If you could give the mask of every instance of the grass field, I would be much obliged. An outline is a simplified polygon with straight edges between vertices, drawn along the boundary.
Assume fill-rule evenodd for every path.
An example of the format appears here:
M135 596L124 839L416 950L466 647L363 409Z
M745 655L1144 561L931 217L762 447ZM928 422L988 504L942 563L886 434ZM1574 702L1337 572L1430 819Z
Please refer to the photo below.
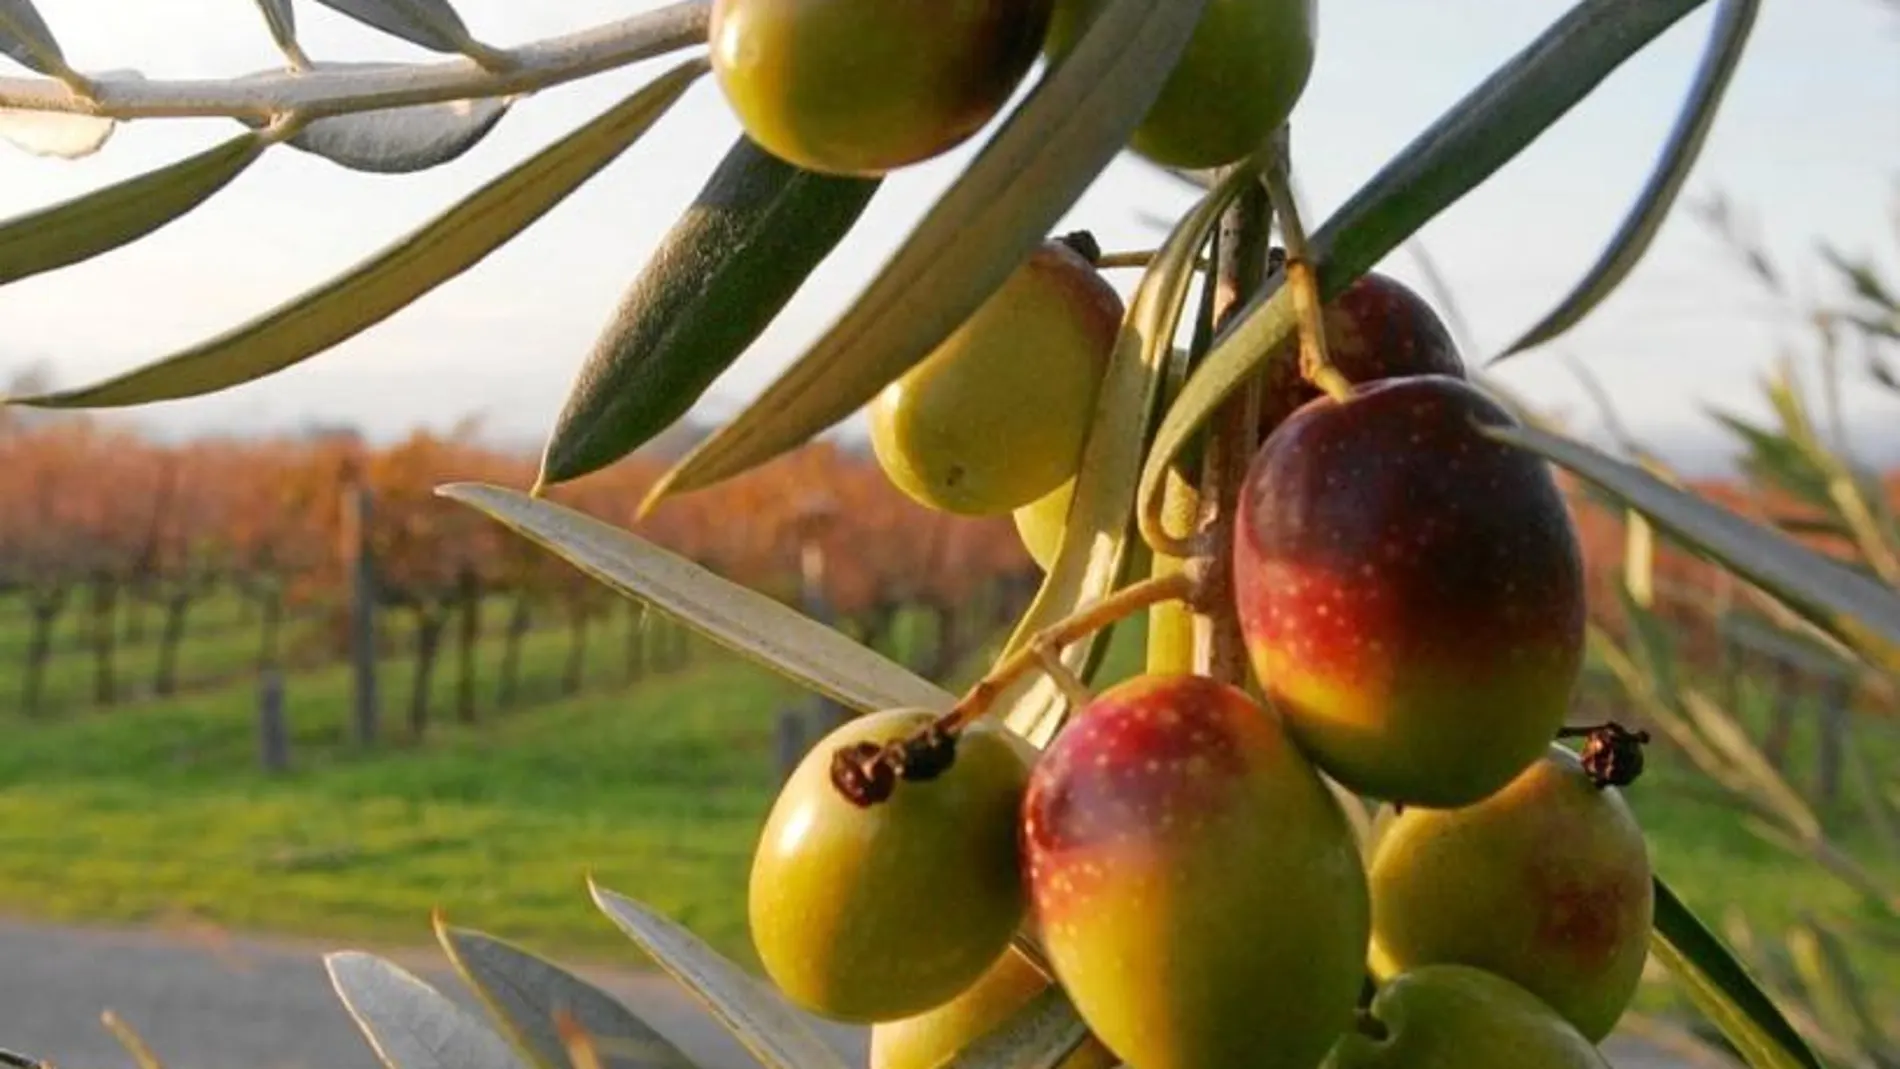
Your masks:
M99 713L0 723L0 912L57 919L159 922L192 919L235 928L317 935L336 943L426 941L430 909L441 905L454 923L481 927L571 960L631 963L635 954L590 907L583 890L584 876L651 902L744 963L754 963L744 928L743 894L753 838L773 795L773 712L804 695L760 669L704 649L689 669L623 689L600 690L460 727L441 714L427 741L358 754L345 739L347 676L336 670L296 676L289 691L294 769L274 778L257 770L249 685ZM1805 913L1853 909L1853 894L1742 829L1735 806L1659 756L1629 795L1651 836L1657 868L1712 921L1734 907L1769 932ZM524 652L524 682L548 687L560 672L566 636L556 631L531 635ZM383 676L392 735L397 735L408 667L393 660ZM1900 994L1900 956L1873 958L1886 999ZM601 633L593 667L602 676L619 671L617 638ZM1115 646L1110 676L1125 674L1139 653L1138 630ZM1869 734L1878 767L1892 769L1900 747ZM1849 824L1843 841L1862 846L1871 830ZM1888 864L1876 873L1900 885L1900 867Z

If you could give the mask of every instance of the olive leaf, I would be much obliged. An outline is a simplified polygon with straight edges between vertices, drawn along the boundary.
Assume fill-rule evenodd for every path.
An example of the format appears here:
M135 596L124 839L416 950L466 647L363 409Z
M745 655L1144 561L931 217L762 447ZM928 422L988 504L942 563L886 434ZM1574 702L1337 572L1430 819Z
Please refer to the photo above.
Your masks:
M1887 1042L1878 1016L1873 1010L1866 985L1852 965L1839 933L1810 919L1796 924L1786 937L1790 958L1818 1015L1825 1019L1829 1034L1853 1045L1864 1060L1876 1065L1891 1064L1891 1055L1900 1055L1900 1051Z
M1637 200L1603 253L1583 278L1555 308L1504 351L1486 363L1494 365L1514 355L1554 339L1576 325L1617 288L1646 253L1676 201L1701 152L1744 51L1760 9L1760 0L1722 0L1697 75L1659 160Z
M938 346L1001 286L1123 147L1152 104L1184 48L1207 0L1105 0L1072 50L1054 64L926 215L844 315L740 415L700 444L660 480L641 507L648 511L664 496L708 486L782 454L853 413Z
M1821 837L1823 829L1814 811L1753 741L1744 725L1731 714L1698 690L1686 689L1681 692L1681 707L1689 716L1704 739L1724 757L1737 776L1750 785L1749 796L1774 814L1803 841L1811 842Z
M945 709L954 703L955 697L863 645L775 600L722 577L629 532L560 505L500 487L461 482L438 488L439 495L473 507L552 552L611 588L666 613L709 638L818 693L861 711L906 707Z
M137 1069L164 1069L164 1064L143 1037L127 1022L109 1008L101 1014L101 1022L127 1052Z
M855 225L882 184L881 180L822 175L786 163L741 134L696 198L650 256L583 365L543 453L539 481L547 486L589 474L627 455L683 416L717 378L755 341L813 271Z
M8 402L53 408L115 407L203 395L262 378L318 354L376 324L472 266L538 220L637 141L709 67L702 56L676 66L594 120L491 181L441 215L345 273L256 318L207 341L103 382Z
M472 38L464 22L447 0L316 0L321 4L383 32L436 52L465 52L481 48Z
M255 0L260 12L265 19L274 41L280 49L288 53L297 51L295 15L291 0Z
M1655 906L1650 952L1676 976L1701 1011L1741 1053L1753 1069L1824 1069L1821 1062L1745 968L1658 876L1653 879Z
M590 882L588 887L597 906L668 973L698 998L767 1069L848 1069L843 1061L782 998L710 948L689 931L641 904Z
M75 112L54 112L0 107L0 138L33 155L52 158L79 159L97 152L108 142L118 125L115 119Z
M525 1069L505 1041L468 1013L421 980L387 960L357 950L327 954L323 960L337 994L383 1065L390 1069Z
M1145 272L1128 307L1098 395L1095 417L1087 435L1060 547L1033 602L1021 618L1002 652L1005 657L1024 647L1036 633L1116 590L1128 569L1137 478L1165 376L1174 351L1173 341L1196 268L1196 260L1228 204L1259 175L1258 159L1235 167L1179 221ZM1070 711L1067 699L1047 673L1033 673L1004 690L995 703L1012 729L1040 747L1053 738ZM1099 634L1067 646L1060 656L1072 672L1084 673L1105 646Z
M1426 130L1312 234L1311 245L1323 300L1332 299L1446 208L1469 193L1537 139L1622 64L1705 0L1583 0ZM1143 501L1156 495L1172 463L1194 434L1295 330L1292 294L1276 283L1249 302L1216 337L1215 344L1163 418L1141 479Z
M389 174L418 172L457 159L485 137L507 112L512 101L506 98L484 97L358 112L319 119L308 123L289 140L288 144L352 170ZM397 70L402 65L377 62L319 62L311 65L314 71Z
M53 34L30 0L0 0L0 53L39 73L56 76L69 72L62 52Z
M1484 427L1481 432L1538 453L1609 492L1667 532L1776 596L1804 617L1878 664L1900 667L1900 594L1783 536L1572 439L1529 427Z
M1052 984L990 1031L972 1041L942 1065L942 1069L1055 1069L1088 1038L1090 1030L1060 986Z
M518 1050L539 1069L572 1069L557 1014L564 1016L588 1033L601 1059L600 1069L693 1069L693 1062L677 1047L606 992L543 959L484 933L446 926L438 914L436 932L453 965L503 1027Z
M80 262L143 238L190 211L224 187L262 155L272 139L258 132L235 137L176 163L70 200L0 222L0 285Z

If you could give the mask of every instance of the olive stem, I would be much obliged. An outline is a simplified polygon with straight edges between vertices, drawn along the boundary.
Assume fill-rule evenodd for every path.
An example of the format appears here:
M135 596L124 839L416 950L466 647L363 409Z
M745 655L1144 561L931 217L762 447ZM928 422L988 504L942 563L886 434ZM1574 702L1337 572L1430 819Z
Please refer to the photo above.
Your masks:
M1254 375L1217 410L1204 454L1198 496L1201 506L1197 540L1207 556L1225 562L1232 551L1242 487L1257 444L1261 380ZM1262 186L1249 184L1222 216L1211 323L1216 332L1265 284L1272 212ZM1232 599L1231 567L1210 567L1204 570L1209 584L1193 617L1193 671L1225 683L1239 683L1247 674L1247 653Z
M929 780L945 772L955 760L956 741L962 731L985 716L1004 689L1068 645L1143 610L1174 598L1200 603L1210 569L1195 561L1184 571L1131 584L1036 633L1025 645L994 667L950 709L917 732L884 745L867 742L836 748L831 757L830 779L834 789L855 806L868 807L888 800L901 780ZM1069 673L1074 684L1086 697L1086 688Z
M1150 266L1160 250L1156 249L1144 249L1105 253L1101 255L1095 265L1100 269L1138 269ZM1205 258L1196 260L1195 270L1205 270L1209 265Z
M1352 386L1332 362L1326 337L1317 271L1312 262L1307 237L1290 187L1290 131L1284 125L1276 135L1263 178L1280 224L1286 254L1285 275L1298 320L1300 371L1304 378L1338 402L1349 399Z
M1093 699L1094 695L1084 682L1061 661L1059 648L1040 640L1031 642L1031 649L1035 654L1039 666L1069 700L1073 708L1078 710L1087 706Z
M1199 600L1204 579L1201 572L1189 571L1142 580L1097 601L1037 633L1015 653L992 668L952 709L936 720L936 729L953 734L986 715L997 696L1026 672L1038 666L1046 650L1059 650L1135 613L1170 600Z

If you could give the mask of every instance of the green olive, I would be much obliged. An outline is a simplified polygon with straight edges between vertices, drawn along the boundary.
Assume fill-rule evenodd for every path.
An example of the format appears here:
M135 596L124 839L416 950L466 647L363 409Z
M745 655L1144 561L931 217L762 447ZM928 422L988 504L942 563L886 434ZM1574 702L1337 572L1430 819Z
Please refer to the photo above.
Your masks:
M1024 547L1039 566L1046 572L1053 564L1059 551L1073 495L1075 480L1070 479L1055 490L1013 511L1012 518Z
M1315 61L1317 26L1316 0L1208 0L1200 21L1157 100L1130 139L1132 150L1163 166L1198 169L1232 164L1257 150L1290 116L1307 85ZM1070 49L1103 0L1057 0L1044 49L1054 61Z
M834 751L860 742L888 743L911 735L931 722L932 713L902 708L863 716L835 730L808 753L784 786L764 826L751 869L748 899L750 931L767 974L789 1000L809 1011L839 1021L875 1023L911 1017L939 1006L975 984L1006 950L1027 909L1017 853L1017 815L1035 750L1020 738L985 722L961 733L951 768L932 780L899 782L889 799L863 808L844 797L829 779Z
M1047 28L1050 0L713 0L709 34L714 75L746 133L762 147L793 164L821 173L874 176L933 157L968 139L997 114L1032 67Z
M1119 295L1087 260L1059 241L1046 242L934 352L880 392L869 407L873 448L886 474L907 496L932 509L966 515L998 515L1028 504L1058 489L1075 476L1124 309Z
M947 1003L918 1017L872 1026L868 1069L937 1069L969 1045L980 1040L1049 988L1051 982L1021 953L1013 949L1001 956L977 983ZM1091 1035L1059 1064L1057 1069L1113 1069L1118 1061Z

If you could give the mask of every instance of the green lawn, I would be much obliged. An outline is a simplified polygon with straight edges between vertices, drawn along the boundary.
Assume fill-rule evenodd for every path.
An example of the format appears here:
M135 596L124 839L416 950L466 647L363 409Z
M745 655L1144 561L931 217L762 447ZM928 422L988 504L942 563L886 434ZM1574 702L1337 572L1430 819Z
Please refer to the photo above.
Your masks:
M293 678L290 696L296 768L277 778L256 771L249 687L111 711L0 725L0 912L74 920L152 921L184 915L238 928L318 935L331 942L426 940L430 909L569 959L629 962L635 958L585 899L585 874L663 909L742 962L753 963L744 928L743 893L753 838L773 795L773 712L803 695L763 671L703 648L691 668L625 688L604 688L619 668L618 620L594 642L596 689L574 698L457 726L444 709L420 746L401 740L401 698L407 688L407 665L392 660L384 677L393 742L379 752L359 755L345 740L346 675L332 670ZM1649 831L1660 872L1714 922L1732 905L1770 931L1806 912L1850 909L1852 893L1743 831L1733 806L1660 757L1629 795ZM566 650L564 633L531 635L523 675L536 686L552 687ZM1870 957L1889 1006L1900 989L1900 956ZM1141 631L1135 627L1111 652L1111 678L1137 664ZM1877 761L1890 770L1900 748L1882 737ZM1849 822L1843 841L1863 847L1871 830ZM1900 868L1888 863L1876 872L1900 883Z

